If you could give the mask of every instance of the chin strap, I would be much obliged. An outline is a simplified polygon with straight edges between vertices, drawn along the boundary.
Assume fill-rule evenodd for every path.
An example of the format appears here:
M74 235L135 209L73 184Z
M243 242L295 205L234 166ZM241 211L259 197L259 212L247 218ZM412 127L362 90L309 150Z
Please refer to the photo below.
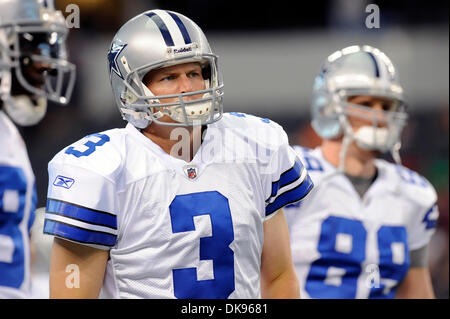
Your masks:
M401 142L399 141L392 147L391 151L391 155L396 163L397 165L401 165L401 159L400 154Z
M339 155L339 163L337 168L338 172L344 174L345 172L345 160L346 154L350 145L354 140L354 133L352 128L348 121L344 112L340 112L339 116L339 120L341 124L341 126L344 132L343 133L343 137L341 149Z
M44 97L38 97L34 103L32 99L29 95L11 96L8 95L3 97L4 107L5 110L12 119L16 123L21 126L31 126L37 124L45 115L47 108L47 99Z

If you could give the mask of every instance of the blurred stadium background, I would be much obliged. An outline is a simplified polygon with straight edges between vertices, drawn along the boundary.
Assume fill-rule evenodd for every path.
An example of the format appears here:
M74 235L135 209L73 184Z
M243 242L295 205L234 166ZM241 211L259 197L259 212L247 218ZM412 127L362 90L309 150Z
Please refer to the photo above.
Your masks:
M73 99L69 106L62 107L51 104L46 118L38 126L22 129L35 173L40 206L45 206L47 183L47 162L62 148L88 134L124 125L112 97L106 65L106 54L113 36L120 26L130 18L146 10L158 8L177 11L193 19L206 33L213 51L219 55L225 83L225 110L243 112L271 118L281 124L288 133L292 144L315 147L320 141L309 126L309 103L313 81L323 60L334 51L353 44L367 44L377 47L391 57L399 72L409 105L410 122L404 132L402 155L405 165L427 177L438 191L440 215L437 231L431 243L430 264L436 297L449 298L449 79L449 20L447 0L422 1L318 0L292 6L292 1L283 0L255 3L243 1L173 0L55 0L57 6L67 17L66 6L73 3L80 7L80 28L71 30L69 38L69 54L78 67L77 82ZM380 10L380 28L366 29L366 5L376 3Z

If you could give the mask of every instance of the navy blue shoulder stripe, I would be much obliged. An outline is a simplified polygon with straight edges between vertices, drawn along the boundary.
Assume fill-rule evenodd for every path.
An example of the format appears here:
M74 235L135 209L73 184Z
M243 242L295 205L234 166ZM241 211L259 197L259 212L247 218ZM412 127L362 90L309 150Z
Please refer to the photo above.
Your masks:
M149 13L145 15L149 16L148 17L154 21L160 30L163 37L165 41L167 46L174 46L174 43L171 35L166 25L161 18L156 13L152 12Z
M175 13L171 12L167 12L174 20L178 26L182 34L184 40L186 45L187 44L192 43L190 36L185 26L181 20Z

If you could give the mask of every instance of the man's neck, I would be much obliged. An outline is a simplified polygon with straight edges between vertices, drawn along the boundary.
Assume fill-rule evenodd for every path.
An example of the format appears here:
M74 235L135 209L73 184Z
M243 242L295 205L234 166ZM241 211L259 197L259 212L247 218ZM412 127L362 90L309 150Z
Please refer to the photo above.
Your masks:
M348 148L345 157L345 173L352 176L366 178L372 178L376 173L376 168L374 160L377 157L373 151L362 150L353 142ZM334 166L338 168L340 159L340 154L342 147L342 140L324 140L321 146L322 152L326 160Z
M165 126L152 123L146 128L142 130L142 133L160 147L168 154L176 158L178 158L187 162L191 162L201 144L202 138L202 126L189 127L179 126Z

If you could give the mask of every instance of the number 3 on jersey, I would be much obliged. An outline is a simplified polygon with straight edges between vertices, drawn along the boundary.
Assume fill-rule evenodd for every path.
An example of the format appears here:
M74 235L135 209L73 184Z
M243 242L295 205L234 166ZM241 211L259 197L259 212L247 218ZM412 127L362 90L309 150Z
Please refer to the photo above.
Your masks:
M88 156L92 154L96 149L96 147L104 145L105 143L110 141L110 140L109 136L104 134L96 133L97 134L92 134L86 137L86 138L90 139L85 143L83 145L88 148L87 149L83 151L82 151L77 150L72 146L66 149L65 153L67 154L76 156L78 158L84 156ZM96 138L100 139L95 142L92 141L93 137L98 137Z
M195 217L204 215L209 216L211 224L211 232L212 233L200 238L200 262L212 262L214 279L200 280L197 279L197 268L189 268L173 269L173 273L174 293L176 298L183 299L226 299L235 289L234 266L234 253L229 246L234 239L234 235L231 214L228 199L218 192L214 191L210 191L176 196L169 207L173 233L186 232L196 230L194 222Z
M367 232L362 222L355 220L334 216L330 216L322 222L318 251L321 256L312 263L306 281L305 289L312 298L328 298L332 299L339 298L354 299L357 294L358 278L363 270L362 265L366 257ZM407 235L405 227L393 226L382 226L377 233L377 245L379 253L379 271L377 275L379 280L375 280L375 285L370 282L370 291L369 298L394 298L395 288L391 289L405 276L409 266L409 258L407 246Z

